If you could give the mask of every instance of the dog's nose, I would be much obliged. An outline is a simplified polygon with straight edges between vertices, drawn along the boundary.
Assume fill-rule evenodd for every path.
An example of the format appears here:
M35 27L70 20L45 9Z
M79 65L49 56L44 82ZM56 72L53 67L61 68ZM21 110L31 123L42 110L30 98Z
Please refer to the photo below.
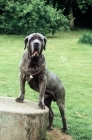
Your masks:
M38 44L40 43L36 42L35 41L34 46L38 47L40 45Z

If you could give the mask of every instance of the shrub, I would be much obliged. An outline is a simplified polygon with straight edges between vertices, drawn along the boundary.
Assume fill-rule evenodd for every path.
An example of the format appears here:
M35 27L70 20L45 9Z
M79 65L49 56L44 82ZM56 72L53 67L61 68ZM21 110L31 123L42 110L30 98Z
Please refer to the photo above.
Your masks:
M91 35L88 33L83 33L81 37L80 37L78 42L86 44L91 44L92 46L92 35Z
M13 1L15 0L7 0L6 3L4 1L6 0L1 0L0 3L0 9L1 13L0 20L0 33L15 34L29 34L35 32L39 32L45 35L49 33L50 33L54 34L57 30L62 29L69 29L69 22L65 16L63 15L63 11L61 10L58 11L50 6L46 6L44 2L45 1L35 0L27 0L25 4L25 2L24 0L20 1L22 0Z

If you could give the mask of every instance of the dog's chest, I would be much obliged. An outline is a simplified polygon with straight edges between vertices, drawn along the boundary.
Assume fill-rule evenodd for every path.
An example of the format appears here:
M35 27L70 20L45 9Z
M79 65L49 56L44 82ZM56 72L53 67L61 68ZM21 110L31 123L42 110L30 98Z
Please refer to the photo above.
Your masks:
M25 60L26 61L20 62L20 63L19 67L21 72L22 73L26 75L30 75L33 76L39 73L43 70L45 66L40 64L32 65L30 65L30 62L29 62Z
M29 75L37 75L35 74L39 73L38 68L38 66L33 66L29 67L29 65L25 65L21 66L20 64L20 71L23 73L25 73Z

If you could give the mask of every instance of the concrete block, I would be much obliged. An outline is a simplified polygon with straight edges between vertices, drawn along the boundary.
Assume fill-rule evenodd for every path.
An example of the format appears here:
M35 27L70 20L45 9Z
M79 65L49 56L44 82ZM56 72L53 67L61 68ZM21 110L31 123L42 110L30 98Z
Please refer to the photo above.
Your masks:
M14 98L6 97L0 97L0 140L44 140L46 132L46 129L48 121L48 111L49 113L47 106L45 110L38 109L37 107L37 103L31 101L25 100L24 103L17 103Z

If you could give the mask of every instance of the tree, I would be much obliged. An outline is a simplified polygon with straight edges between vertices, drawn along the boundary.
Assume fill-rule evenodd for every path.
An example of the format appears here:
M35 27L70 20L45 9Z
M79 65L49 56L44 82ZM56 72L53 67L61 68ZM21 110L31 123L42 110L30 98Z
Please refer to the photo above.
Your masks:
M73 9L73 1L75 0L67 0L66 2L68 3L66 3L68 8L69 14L70 27L71 30L74 29L74 22Z
M89 7L90 6L92 6L92 0L46 0L48 1L44 0L48 3L46 4L52 4L53 6L58 8L59 9L64 8L65 6L65 11L69 11L67 13L69 18L70 24L70 29L74 29L74 21L76 17L74 17L74 12L76 8L76 12L78 8L80 10L82 14L85 14L87 10Z
M25 0L7 0L5 4L4 1L6 0L1 0L0 3L1 16L0 17L0 32L10 34L29 34L35 32L39 32L45 35L49 33L50 33L54 34L56 31L60 29L60 28L65 29L69 28L69 23L67 19L63 14L63 12L64 11L55 9L52 7L47 5L47 6L45 5L44 0L43 1L37 0L27 0L25 4Z
M64 7L68 9L68 16L70 23L70 29L74 29L74 23L73 10L73 1L75 0L60 0L62 1L58 0L47 0L46 3L46 4L53 5L54 9L56 7L58 9L62 9L60 8L64 9Z
M92 6L92 0L83 0L79 1L81 0L76 0L78 5L78 7L81 11L82 13L86 13L86 9L87 10L89 6Z

